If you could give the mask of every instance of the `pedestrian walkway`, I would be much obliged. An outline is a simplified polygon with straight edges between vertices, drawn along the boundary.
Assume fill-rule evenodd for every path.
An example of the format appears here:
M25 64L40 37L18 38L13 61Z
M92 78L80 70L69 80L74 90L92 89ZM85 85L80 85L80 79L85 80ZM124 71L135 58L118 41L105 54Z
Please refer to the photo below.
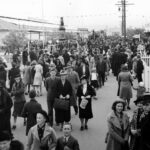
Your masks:
M73 136L75 136L78 140L80 145L80 149L83 150L105 150L105 142L104 144L106 134L107 132L107 124L106 119L108 114L111 110L111 106L114 101L118 99L117 94L117 85L118 85L115 77L111 74L108 78L107 83L106 81L105 86L100 89L99 89L97 94L98 96L98 100L93 100L93 112L94 118L90 120L89 121L89 125L88 123L89 129L86 131L80 131L80 121L77 115L76 117L74 114L73 108L72 111L72 118L71 122L73 126ZM25 136L25 127L23 127L23 119L19 119L18 122L19 126L18 124L16 131L14 132L14 136L20 140L25 144L26 144L27 139ZM46 101L46 91L44 90L43 96L37 98L38 102L41 103L44 109L47 110ZM54 129L56 129L56 132L58 136L61 136L62 134L59 130L59 128L55 126ZM131 108L133 109L134 108L133 101L131 104ZM131 112L133 111L129 111L128 114L131 115ZM135 96L135 91L134 93L134 98Z

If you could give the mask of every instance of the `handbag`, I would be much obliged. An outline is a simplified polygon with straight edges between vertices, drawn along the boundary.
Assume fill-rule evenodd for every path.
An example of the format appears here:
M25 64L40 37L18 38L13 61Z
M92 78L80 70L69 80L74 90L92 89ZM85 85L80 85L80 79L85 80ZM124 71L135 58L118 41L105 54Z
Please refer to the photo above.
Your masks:
M54 108L57 109L65 110L69 110L69 104L70 106L69 101L70 100L63 99L55 98L54 104Z
M88 102L89 101L85 99L87 98L82 98L80 105L81 108L84 109L86 108Z

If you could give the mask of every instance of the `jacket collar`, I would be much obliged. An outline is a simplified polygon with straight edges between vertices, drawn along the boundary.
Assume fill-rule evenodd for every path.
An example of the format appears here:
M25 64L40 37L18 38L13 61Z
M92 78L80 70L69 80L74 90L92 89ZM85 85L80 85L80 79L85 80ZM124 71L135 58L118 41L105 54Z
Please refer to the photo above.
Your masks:
M120 129L122 129L118 118L113 111L110 116L110 119L114 126L115 126ZM122 118L122 119L124 127L124 131L128 126L129 124L128 117L124 112Z
M50 127L46 122L45 126L44 133L42 138L41 141L48 135L50 134ZM35 125L33 131L33 133L38 140L40 141L38 133L38 127L39 126Z

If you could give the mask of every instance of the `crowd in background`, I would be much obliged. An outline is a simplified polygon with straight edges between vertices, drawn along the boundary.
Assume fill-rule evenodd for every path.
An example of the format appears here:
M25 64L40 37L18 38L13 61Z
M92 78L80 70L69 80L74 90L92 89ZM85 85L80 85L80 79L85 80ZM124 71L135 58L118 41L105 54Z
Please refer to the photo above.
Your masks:
M0 65L0 123L0 131L7 131L11 137L6 139L9 141L13 137L11 129L15 130L17 127L17 117L23 117L24 121L23 124L26 125L26 134L28 138L27 150L38 150L42 149L44 150L51 149L56 146L56 150L64 150L64 148L69 149L78 150L79 146L78 142L75 138L71 136L71 106L73 106L75 114L79 114L79 118L81 123L80 130L88 130L88 123L89 119L93 118L92 99L98 100L96 93L98 89L103 87L108 78L111 69L118 83L118 91L115 92L122 100L115 102L112 107L113 112L108 116L108 132L106 140L107 144L107 150L128 150L130 144L130 149L135 150L147 150L149 145L148 138L149 129L146 128L149 124L149 112L148 107L143 108L143 99L140 97L146 92L142 81L142 75L144 68L141 58L141 55L146 52L149 54L149 43L143 44L142 42L132 41L127 41L126 43L109 39L99 39L99 37L91 36L86 43L78 46L72 45L66 46L66 44L57 45L55 51L52 46L50 49L46 48L42 49L38 46L33 46L28 53L28 49L24 49L21 56L17 51L13 54L12 63L12 68L8 72L8 79L7 76L6 66L1 60ZM137 96L138 100L136 101L137 109L134 113L132 121L130 123L128 117L124 112L124 110L130 109L130 100L132 97L132 87L137 91ZM43 110L41 105L36 101L36 97L39 97L43 95L43 88L46 88L47 94L47 102L48 114ZM53 128L55 119L55 125L60 126L60 130L64 132L64 136L56 140L56 134ZM11 111L12 106L13 108L13 126L10 125ZM139 86L135 88L132 81L137 78ZM26 99L25 95L29 95L30 101L26 103ZM62 101L66 103L63 108L59 105ZM20 65L23 64L23 70L20 70ZM45 130L47 131L47 136L43 135ZM131 136L131 139L129 143L129 136ZM149 102L145 103L147 107ZM53 112L55 110L55 118Z

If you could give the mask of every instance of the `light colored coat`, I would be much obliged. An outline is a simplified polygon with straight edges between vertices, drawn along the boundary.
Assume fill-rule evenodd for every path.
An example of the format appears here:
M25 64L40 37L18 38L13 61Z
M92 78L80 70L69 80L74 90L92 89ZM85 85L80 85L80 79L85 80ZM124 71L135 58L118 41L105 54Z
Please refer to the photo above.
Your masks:
M49 149L50 150L56 146L56 142L57 142L56 138L56 134L53 128L52 128L47 124L46 123L44 133L42 138L40 142L40 140L38 134L38 132L37 125L33 126L30 130L28 136L27 149L25 150L41 150L40 147L40 146L45 145L47 145L48 143Z
M41 86L42 84L43 68L40 64L37 64L35 67L35 73L33 85L37 86Z
M121 136L122 132L121 126L119 121L117 117L113 111L112 113L108 115L107 124L108 122L108 128L107 143L106 150L122 150L122 145L124 144L125 140L127 141L129 137L129 118L124 112L123 114L123 118L122 118L124 129L124 138Z

